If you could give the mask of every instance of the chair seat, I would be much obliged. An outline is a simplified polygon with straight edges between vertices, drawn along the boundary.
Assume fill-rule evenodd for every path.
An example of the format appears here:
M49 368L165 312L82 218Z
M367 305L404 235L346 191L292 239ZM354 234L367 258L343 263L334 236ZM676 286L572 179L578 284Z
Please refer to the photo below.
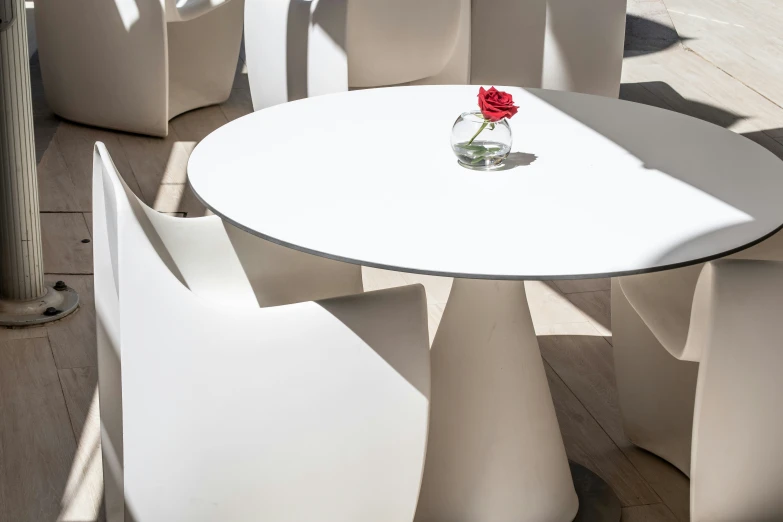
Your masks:
M691 308L697 281L703 265L699 264L681 269L620 278L620 286L627 299L661 344L674 356L679 358L686 344L690 323Z
M649 274L638 275L619 278L620 286L627 299L661 344L675 357L682 358L690 327L693 300L697 281L704 265L699 264L693 266ZM731 259L776 260L783 260L783 233L777 233L768 239L752 247L730 256Z

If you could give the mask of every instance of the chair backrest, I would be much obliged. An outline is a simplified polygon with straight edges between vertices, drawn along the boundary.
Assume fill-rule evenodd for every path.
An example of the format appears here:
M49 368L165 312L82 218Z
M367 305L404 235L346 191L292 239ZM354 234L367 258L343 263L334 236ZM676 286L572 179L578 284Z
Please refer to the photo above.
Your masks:
M691 458L691 520L695 522L740 521L768 522L783 520L783 453L779 444L783 436L783 417L780 405L783 389L780 371L783 365L783 261L723 259L706 264L698 280L693 303L688 341L684 353L699 362Z
M96 315L101 429L101 445L103 461L104 492L106 516L109 522L124 521L123 476L123 453L121 367L119 289L118 206L123 194L115 194L118 188L124 190L120 183L114 181L117 171L103 144L96 144L93 165L93 233L94 280Z
M245 40L249 81L255 110L305 97L345 91L350 87L363 88L404 84L463 83L516 86L560 90L615 97L619 96L625 35L626 0L340 0L312 2L248 0L245 19Z
M232 0L166 0L166 18L167 22L181 22L188 21L208 13L214 9Z
M410 521L413 517L422 473L428 420L429 368L426 330L413 327L419 314L426 325L420 289L400 289L385 297L374 294L266 308L226 306L190 291L188 277L195 269L180 262L181 253L169 248L144 206L121 181L104 145L97 143L94 169L95 271L102 428L108 521L186 520L192 522L224 520L325 521ZM406 305L419 301L420 309Z
M360 88L399 84L423 79L438 74L449 62L460 39L467 40L468 34L463 29L469 0L334 0L313 2L264 0L247 0L245 12L245 44L249 83L255 110L302 98L345 91L350 87Z
M472 0L473 7L471 31L471 84L497 84L541 88L615 97L619 96L625 34L626 0Z
M345 46L348 58L348 85L356 88L387 86L420 80L438 74L448 62L460 35L460 18L468 15L460 0L349 0L345 16ZM313 17L318 23L319 14L317 9ZM321 15L326 21L333 16ZM325 7L336 2L323 2ZM327 10L319 5L321 11Z

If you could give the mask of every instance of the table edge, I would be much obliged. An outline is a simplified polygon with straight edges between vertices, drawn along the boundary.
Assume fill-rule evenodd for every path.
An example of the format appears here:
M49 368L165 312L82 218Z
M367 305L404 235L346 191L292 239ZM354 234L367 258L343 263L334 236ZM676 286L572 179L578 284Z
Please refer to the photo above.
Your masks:
M420 269L403 267L368 261L360 260L322 252L281 240L249 228L235 221L213 207L199 194L191 183L188 175L188 185L198 200L218 217L228 223L245 232L283 247L324 258L346 263L380 269L399 272L452 278L507 281L548 281L592 279L621 277L653 273L687 267L723 258L750 248L768 239L783 229L783 224L761 237L744 245L716 254L692 260L635 270L587 274L545 275L515 275L473 274Z

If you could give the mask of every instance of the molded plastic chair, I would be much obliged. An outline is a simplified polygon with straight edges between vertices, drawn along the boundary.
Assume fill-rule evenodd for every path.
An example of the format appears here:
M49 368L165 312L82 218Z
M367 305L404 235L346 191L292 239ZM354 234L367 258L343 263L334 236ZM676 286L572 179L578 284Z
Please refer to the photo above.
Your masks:
M38 47L46 98L53 111L66 119L96 126L155 136L167 136L169 119L189 110L226 101L234 81L242 34L244 0L38 0L35 7Z
M540 87L616 97L619 93L624 40L626 0L396 0L321 0L314 2L291 0L247 0L245 20L245 47L253 103L256 110L300 98L361 88L405 84L489 84Z
M121 181L104 145L96 144L94 181L95 283L98 324L99 379L107 520L214 522L218 520L330 521L412 521L418 496L426 446L430 385L426 306L423 288L419 285L324 300L261 308L241 268L248 261L240 260L214 217L181 220L157 213L142 204ZM180 237L180 226L203 227L203 236Z
M783 388L779 375L783 360L780 340L783 334L783 262L733 259L667 272L622 278L612 282L613 337L618 391L626 433L632 442L667 459L691 477L691 521L783 520L783 501L777 485L783 482L783 454L776 450L783 435L783 417L778 404ZM779 258L781 237L776 237L736 256L761 259Z
M681 353L689 335L691 313L697 281L705 265L701 264L679 269L612 279L612 328L616 378L626 434L633 443L669 461L687 475L690 473L693 417L698 365L682 358ZM783 233L778 233L759 244L731 256L730 259L783 260Z

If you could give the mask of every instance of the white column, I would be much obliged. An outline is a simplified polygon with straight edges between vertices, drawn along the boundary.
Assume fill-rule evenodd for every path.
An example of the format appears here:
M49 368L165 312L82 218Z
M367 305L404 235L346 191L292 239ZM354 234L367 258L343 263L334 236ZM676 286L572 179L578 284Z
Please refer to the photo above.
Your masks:
M41 243L35 149L25 6L24 0L0 0L0 105L0 324L23 325L58 319L75 308L78 301L74 292L60 285L56 289L45 286Z
M23 0L5 0L6 9L15 1L15 18L4 32L0 32L0 136L0 298L12 300L28 300L43 296L45 292L44 286L36 173L36 163L30 87L30 79L25 8Z

